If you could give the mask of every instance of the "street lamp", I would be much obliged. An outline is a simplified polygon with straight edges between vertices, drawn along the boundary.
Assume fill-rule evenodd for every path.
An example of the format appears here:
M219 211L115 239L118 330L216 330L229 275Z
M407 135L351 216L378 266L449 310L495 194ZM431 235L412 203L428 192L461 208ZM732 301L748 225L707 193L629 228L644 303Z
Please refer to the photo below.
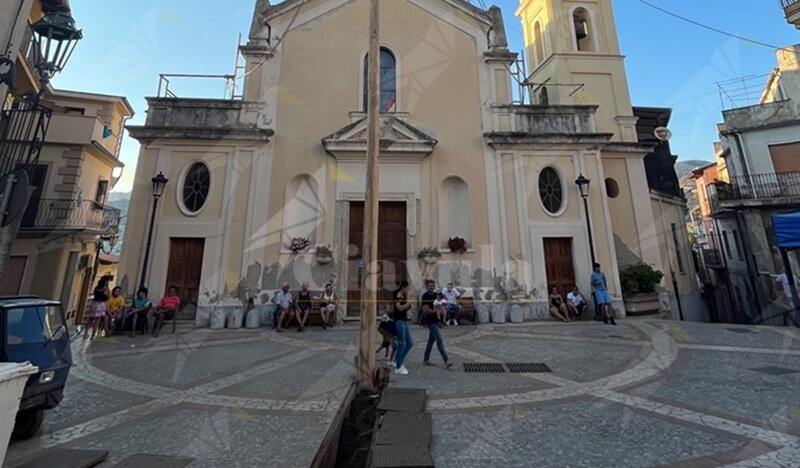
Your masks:
M580 195L583 200L586 218L589 246L591 258L592 268L596 262L596 260L593 243L593 238L589 213L589 207L588 203L590 180L586 178L583 174L580 174L575 183L578 187Z
M42 5L43 17L31 25L33 35L31 56L32 66L38 71L40 78L39 93L31 93L25 96L26 100L35 101L45 91L46 85L54 75L62 71L71 57L78 41L83 38L82 31L76 28L74 19L71 14L68 0L43 0ZM0 83L6 84L14 95L19 96L14 84L15 62L8 57L0 57Z
M140 280L140 287L144 287L145 285L153 232L158 202L164 192L168 180L161 171L160 173L151 179L152 185L152 191L153 203L150 223L144 258Z

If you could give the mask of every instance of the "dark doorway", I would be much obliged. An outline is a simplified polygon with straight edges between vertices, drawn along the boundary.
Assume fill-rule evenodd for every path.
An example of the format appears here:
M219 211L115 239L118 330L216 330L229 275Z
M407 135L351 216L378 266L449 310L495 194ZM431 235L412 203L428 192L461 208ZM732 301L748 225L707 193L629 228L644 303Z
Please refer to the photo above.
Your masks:
M171 286L178 287L182 307L181 314L182 318L190 318L189 315L194 315L198 300L202 269L205 238L170 238L170 252L167 279L164 290L166 291Z
M572 254L572 238L544 238L544 247L548 292L554 286L559 287L561 293L565 294L576 284L575 279L573 255Z
M406 261L407 257L406 202L380 202L379 214L378 255L380 262L378 282L378 300L381 305L388 304L391 300L391 295L396 285L399 281L407 279ZM347 309L348 316L358 316L360 312L361 284L363 280L364 266L362 260L364 202L351 202L350 206L349 227L349 234L350 254L348 258Z

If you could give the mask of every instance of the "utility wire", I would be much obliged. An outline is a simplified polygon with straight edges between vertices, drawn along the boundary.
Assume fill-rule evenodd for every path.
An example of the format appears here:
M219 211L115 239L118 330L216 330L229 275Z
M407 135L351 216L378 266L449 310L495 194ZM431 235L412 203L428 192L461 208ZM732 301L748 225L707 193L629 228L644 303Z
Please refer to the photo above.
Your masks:
M746 42L773 49L782 50L794 50L791 48L781 47L771 44L742 36L696 21L665 9L646 0L637 0L641 3L649 7L680 20L711 31Z

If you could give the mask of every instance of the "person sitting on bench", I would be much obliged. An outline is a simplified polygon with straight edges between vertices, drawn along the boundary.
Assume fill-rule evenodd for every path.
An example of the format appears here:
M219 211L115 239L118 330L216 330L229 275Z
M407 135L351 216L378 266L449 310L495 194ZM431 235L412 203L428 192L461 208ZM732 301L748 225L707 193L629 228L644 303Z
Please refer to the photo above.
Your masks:
M295 308L296 320L298 324L297 332L301 332L305 331L305 325L313 305L311 293L309 289L309 282L304 282L301 289L297 294Z
M134 336L138 328L144 334L147 328L147 318L149 313L152 308L152 303L148 297L148 289L145 287L141 287L137 292L137 296L133 301L132 306L127 312L125 318L125 322L123 325L123 332L128 326L128 322L132 322L130 324L131 329L130 336Z
M288 283L283 283L280 290L276 292L275 296L273 298L273 302L277 305L273 318L274 327L279 333L283 332L283 325L285 318L291 314L293 299L292 293L290 291L290 287Z
M167 295L162 298L156 310L156 317L153 329L153 335L157 337L164 321L167 320L174 319L180 308L181 302L180 298L178 294L178 289L174 286L169 286Z
M588 304L576 285L575 285L571 291L567 295L567 306L572 309L573 315L580 318L588 308Z
M336 320L336 305L337 299L336 294L331 283L327 283L325 286L325 290L319 300L319 305L322 325L323 329L327 329L328 326L333 326Z

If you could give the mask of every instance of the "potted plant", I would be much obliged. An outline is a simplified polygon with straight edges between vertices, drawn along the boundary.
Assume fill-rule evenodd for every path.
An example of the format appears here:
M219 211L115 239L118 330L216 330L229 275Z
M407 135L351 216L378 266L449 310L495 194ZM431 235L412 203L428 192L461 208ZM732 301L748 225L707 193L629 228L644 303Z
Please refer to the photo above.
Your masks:
M434 263L442 256L438 249L434 247L423 248L417 255L418 259L429 265Z
M457 236L449 238L447 245L451 252L459 254L464 254L467 250L467 243L465 239Z
M323 265L330 264L333 260L333 252L330 246L326 245L320 245L322 246L317 246L316 251L316 259L319 265Z
M303 252L309 248L311 244L310 240L306 238L298 238L292 238L290 245L290 249L293 253L297 254Z
M657 312L661 309L657 289L664 276L663 273L655 269L651 266L641 262L625 267L620 274L620 278L626 313L630 315L644 314L648 313Z

